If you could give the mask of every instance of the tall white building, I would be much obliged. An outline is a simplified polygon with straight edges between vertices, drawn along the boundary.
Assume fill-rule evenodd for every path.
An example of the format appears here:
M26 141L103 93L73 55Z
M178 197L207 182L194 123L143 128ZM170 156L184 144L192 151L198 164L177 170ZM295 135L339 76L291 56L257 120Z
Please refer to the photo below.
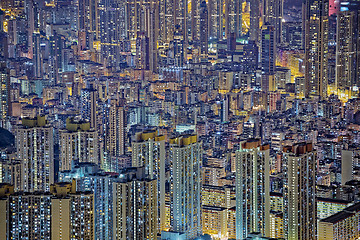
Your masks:
M186 234L186 239L192 239L198 236L202 233L201 214L201 177L202 151L201 142L199 142L196 135L184 135L176 138L170 139L170 158L171 162L170 175L170 194L171 214L170 218L172 230L178 232L182 232Z
M261 139L249 139L240 144L240 148L236 153L236 239L244 239L249 237L249 233L258 232L266 237L270 236L270 189L269 178L270 170L269 145L261 145Z
M283 148L283 168L282 172L285 173L284 184L283 189L284 187L284 231L286 239L303 240L316 240L316 203L315 199L316 165L316 154L312 147L312 143L299 143L292 146L287 146Z
M74 122L70 119L68 119L66 129L59 131L60 135L60 158L59 169L60 171L71 170L73 163L90 162L98 164L99 162L99 154L98 135L95 130L90 130L90 122Z
M329 0L306 0L304 3L303 19L305 50L305 96L318 96L323 99L327 97L328 75L328 54L329 56L328 47L329 22L328 18L329 14Z
M0 114L0 120L2 120L3 121L6 117L10 115L9 111L10 99L10 76L9 71L4 63L1 63L0 66ZM5 122L1 123L4 124L4 123Z
M15 131L16 140L17 156L18 159L22 160L22 180L21 189L25 192L32 192L39 191L50 192L50 186L54 181L54 151L53 128L47 125L45 116L38 116L34 119L26 118L22 119L22 125L19 125Z
M129 169L125 172L122 172L119 181L113 183L113 202L114 206L113 211L113 240L140 239L151 239L156 240L157 238L158 229L157 225L158 221L157 210L158 210L157 187L157 180L148 178L147 174L145 174L145 169L143 168L133 168Z
M111 159L118 159L116 158L125 154L125 127L126 125L125 108L123 99L119 100L115 99L109 99L110 108L109 106L108 126L107 139L106 141L107 157L106 161L102 163L103 169L110 171L114 168L114 164Z
M165 216L165 154L166 156L165 147L165 136L158 136L157 131L153 130L152 130L136 134L135 141L132 142L132 167L144 167L146 175L151 179L156 179L157 183L157 193L158 205L157 207L159 220L158 223L159 231L164 230L166 217Z
M14 186L6 184L0 184L0 212L2 213L0 219L0 230L2 234L0 239L59 239L64 240L77 239L90 240L94 239L94 197L92 193L88 192L76 192L75 182L71 183L57 183L51 186L50 192L38 192L34 193L14 192Z

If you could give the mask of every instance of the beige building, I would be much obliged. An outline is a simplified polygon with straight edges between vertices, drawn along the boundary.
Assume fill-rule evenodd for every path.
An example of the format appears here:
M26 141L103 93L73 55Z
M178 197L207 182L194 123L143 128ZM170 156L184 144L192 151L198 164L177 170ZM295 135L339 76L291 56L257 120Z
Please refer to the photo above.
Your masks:
M135 136L135 139L132 143L132 167L145 167L145 174L147 174L150 179L156 179L157 183L158 195L157 193L158 204L157 208L158 212L159 222L158 220L159 233L165 229L165 223L166 219L165 212L165 157L166 154L165 149L165 136L159 135L156 130L151 130L139 133Z
M315 197L316 155L311 143L299 143L292 146L287 146L283 148L283 163L285 176L284 181L284 228L285 238L295 240L316 240L316 204Z
M222 186L202 185L202 228L203 234L207 234L211 235L215 239L221 239L226 237L228 232L228 226L230 214L230 208L235 206L235 186Z
M54 195L51 200L51 239L59 239L64 240L77 239L90 240L94 239L94 199L93 194L88 192L82 193L77 193L76 190L75 182L71 183L57 183L53 185L51 191Z
M304 2L303 21L304 40L305 46L305 96L318 96L323 99L327 97L328 73L328 56L329 54L328 47L329 21L328 23L329 9L329 2L326 0L312 1L314 0L307 0Z
M22 125L19 125L15 130L15 134L16 140L15 140L17 152L17 159L22 160L22 175L21 173L22 183L20 189L26 192L42 191L46 192L50 192L50 186L54 181L54 147L53 128L48 125L45 116L38 115L35 119L25 118L22 119Z
M202 154L201 142L197 140L197 135L182 135L179 137L170 139L170 157L171 161L170 166L170 190L171 222L172 230L178 232L184 232L187 239L191 239L201 235L202 230L201 221L201 176Z
M51 193L35 192L37 193L25 193L21 192L15 193L12 185L0 184L0 212L2 213L0 217L0 229L3 234L0 235L0 239L57 239L62 240L79 239L90 240L94 239L94 201L93 194L75 192L75 183L58 183L51 186Z
M103 169L112 170L112 168L116 168L115 164L110 159L117 159L112 157L117 157L121 156L125 154L125 127L126 123L125 112L125 108L122 100L110 99L109 120L109 126L107 138L106 143L106 147L109 158L108 161L102 163Z
M270 232L270 238L280 239L284 238L283 218L283 214L282 212L278 212L270 211L270 226L269 224Z
M202 228L203 234L207 234L211 235L214 239L221 239L227 236L227 208L217 207L213 206L209 206L203 205L202 208Z
M339 240L355 240L360 238L360 233L359 229L360 221L360 203L358 203L349 207L348 207L341 211L322 220L320 220L318 230L318 240L332 240L334 239Z
M121 174L122 176L119 181L113 183L113 240L127 240L131 235L131 239L157 239L158 227L158 217L157 210L158 206L157 191L157 183L156 179L150 179L145 176L144 168L132 168Z
M71 170L73 164L76 163L86 162L99 163L99 154L98 133L94 130L90 129L90 122L75 122L71 119L67 119L67 124L66 129L59 131L60 139L60 157L59 170L62 171Z
M240 148L236 153L236 224L236 239L242 239L247 238L251 232L260 232L264 236L268 237L270 233L269 229L270 197L270 183L269 176L270 172L269 145L261 145L260 139L250 139L241 143L240 144Z

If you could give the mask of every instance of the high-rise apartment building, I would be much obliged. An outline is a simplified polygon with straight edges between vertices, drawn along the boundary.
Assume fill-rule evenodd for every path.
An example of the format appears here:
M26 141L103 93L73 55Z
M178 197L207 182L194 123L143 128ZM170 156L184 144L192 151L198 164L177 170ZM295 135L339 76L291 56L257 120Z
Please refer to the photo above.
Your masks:
M202 231L201 220L201 167L202 161L201 142L199 142L196 135L183 135L176 138L170 139L170 157L171 161L170 166L170 186L171 222L172 230L178 232L182 232L186 234L186 239L192 239L200 235Z
M226 36L225 35L223 28L223 20L225 16L223 12L224 6L223 1L221 0L209 0L207 4L208 4L208 16L209 20L208 27L208 31L210 39L222 39Z
M80 103L80 110L82 118L90 122L90 127L96 129L97 127L97 120L96 122L97 116L97 98L98 94L96 90L91 86L89 87L91 88L86 88L81 90Z
M88 191L93 193L94 197L94 233L95 239L112 239L113 233L113 183L116 179L116 175L111 174L107 174L103 172L98 170L94 167L87 168L88 165L83 164L78 168L78 172L74 172L70 171L64 173L61 178L68 179L75 178L76 182L77 191Z
M74 180L72 183L57 183L51 186L51 193L54 195L51 199L51 239L71 239L78 238L86 240L93 240L95 235L94 232L94 195L90 192L76 192L76 184Z
M73 165L77 163L84 162L99 163L99 152L98 137L98 133L90 128L90 122L75 122L74 119L67 119L66 129L59 130L60 140L60 153L59 170L62 171L71 170Z
M282 31L283 11L283 1L285 0L267 0L265 1L264 2L264 21L270 24L270 25L274 26L275 32L274 36L275 34L274 40L275 38L275 44L278 44L282 42Z
M275 70L276 53L275 36L275 30L274 26L266 24L262 27L261 42L261 68L263 73L266 74L274 74Z
M358 92L360 71L360 43L359 39L360 35L360 3L352 2L351 0L350 4L345 4L350 2L344 2L344 7L340 8L343 10L338 12L337 17L336 52L336 86L339 95L345 95L346 99L356 96Z
M115 159L120 156L125 154L125 129L126 121L124 99L116 100L118 99L110 99L109 102L110 108L109 106L108 123L108 129L106 143L106 148L108 156L104 163L104 169L109 169L113 168L112 159Z
M178 1L174 1L174 10L175 28L177 28L180 30L178 31L182 33L182 38L184 41L185 45L187 45L188 41L188 28L191 26L188 26L188 19L190 19L190 16L188 16L190 12L188 9L188 1L184 0L180 0Z
M227 210L226 208L211 206L202 206L202 228L203 234L207 234L212 235L219 237L226 237L227 235Z
M317 197L316 199L317 211L317 219L319 220L324 219L341 211L350 205L352 204L348 201L343 200L339 199L333 199Z
M157 186L157 206L156 208L158 212L157 215L159 219L157 224L160 231L165 229L165 224L165 160L166 156L165 147L165 136L158 136L157 131L153 130L149 130L141 133L138 133L135 137L135 141L132 142L132 167L144 167L145 174L151 179L155 179Z
M20 191L22 188L22 177L21 179L22 173L22 162L18 160L10 159L3 159L1 160L0 161L0 183L6 183L10 184L14 187L14 191Z
M21 190L28 192L42 191L46 192L50 192L50 186L54 181L54 147L53 128L47 124L45 116L38 116L34 119L26 118L22 118L22 125L19 125L15 131L17 154L17 159L22 159L22 179Z
M50 192L44 193L45 192L28 193L18 192L14 193L14 189L12 185L4 184L0 184L0 209L1 213L0 222L2 234L0 239L60 239L67 240L80 238L86 240L90 240L94 239L94 199L92 193L76 192L74 183L58 183L50 187Z
M261 145L260 139L250 139L240 144L240 148L236 153L236 231L237 239L244 239L248 237L250 233L259 232L264 236L270 236L270 227L269 229L270 217L269 215L270 211L270 182L269 180L270 168L269 164L270 160L269 154L270 150L270 145Z
M9 116L10 96L10 75L9 71L6 67L6 63L2 62L0 64L0 118L2 122L1 126L2 125L4 124L3 122L6 117Z
M235 187L227 185L226 186L222 186L202 185L202 226L203 234L208 234L214 237L232 237L228 235L228 226L230 221L230 208L235 207Z
M276 43L275 38L276 34L274 26L266 24L262 27L261 34L261 66L262 74L261 89L266 92L275 90L275 85L274 78L276 59Z
M152 0L145 2L137 0L128 0L126 5L126 9L127 37L130 40L136 42L135 45L138 45L138 40L141 36L147 39L146 49L148 49L148 66L142 66L142 69L157 71L157 47L159 35L159 0Z
M148 70L150 69L150 48L149 50L150 44L149 39L144 32L142 32L137 34L136 43L136 56L135 61L136 67L137 69Z
M327 97L328 75L328 40L329 26L328 18L329 4L328 0L307 0L304 2L303 21L305 32L305 79L306 83L305 90L306 88L305 96L318 96L323 99Z
M249 36L249 40L253 41L255 42L258 47L260 43L261 29L260 22L262 18L261 5L261 1L259 0L251 0L249 1L250 5L250 23Z
M303 240L307 239L309 240L316 239L316 206L315 197L316 155L311 143L299 143L292 146L283 147L283 172L285 173L284 184L284 234L286 239Z
M226 38L230 38L231 34L235 34L235 38L239 38L241 36L242 30L242 1L240 0L230 0L222 2L224 3L223 7L225 8L225 36Z
M158 227L158 199L157 180L149 178L144 167L139 168L132 168L122 172L119 181L113 183L114 208L113 227L113 240L128 239L157 239Z
M173 40L173 35L175 30L174 25L175 27L175 20L174 16L175 8L174 10L175 2L176 1L168 0L162 0L160 1L159 2L159 38L161 43L169 42Z
M40 78L40 80L43 76L44 69L43 68L43 55L41 51L41 37L39 32L35 32L32 37L33 39L33 47L32 45L33 51L33 58L34 76L36 78Z
M9 234L12 239L38 239L51 240L51 201L52 195L49 193L44 193L36 192L38 193L22 194L15 194L6 200L9 202L8 208L9 220Z
M79 27L78 32L79 50L92 50L94 47L94 42L98 40L99 36L99 22L98 1L86 0L79 0L78 5L78 25Z
M318 235L318 240L333 240L331 239L346 240L351 239L351 240L360 238L360 231L357 229L360 223L359 219L360 213L360 204L358 203L348 207L341 211L324 219L320 220L319 224Z
M357 160L359 155L360 155L360 148L356 146L350 146L346 149L339 150L340 153L341 151L341 184L345 186L347 182L353 180L354 178L354 170L357 164Z
M200 41L200 48L201 54L204 54L205 56L208 54L208 50L209 30L208 11L206 1L202 1L200 5L200 27L199 39Z
M101 42L101 48L102 58L107 66L116 66L120 60L120 44L122 40L126 39L127 32L126 19L126 1L110 0L99 0L99 14L99 38Z

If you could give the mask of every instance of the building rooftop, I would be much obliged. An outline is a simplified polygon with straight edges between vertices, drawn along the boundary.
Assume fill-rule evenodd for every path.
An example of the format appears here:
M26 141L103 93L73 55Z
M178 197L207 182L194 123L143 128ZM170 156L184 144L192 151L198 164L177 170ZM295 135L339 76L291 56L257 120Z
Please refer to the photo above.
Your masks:
M206 210L221 211L226 210L226 208L214 206L203 205L203 209Z
M353 205L348 207L341 211L337 213L322 220L320 221L322 222L326 222L335 224L336 223L345 220L345 219L350 217L354 215L355 213L360 211L360 203L357 203Z
M352 202L340 199L336 199L326 198L318 197L316 198L317 202L321 201L319 202L327 202L332 203L343 204L345 205L350 203Z
M354 215L354 213L345 211L341 211L337 213L326 218L322 220L321 221L321 222L325 222L332 223L334 224L343 220L353 215Z

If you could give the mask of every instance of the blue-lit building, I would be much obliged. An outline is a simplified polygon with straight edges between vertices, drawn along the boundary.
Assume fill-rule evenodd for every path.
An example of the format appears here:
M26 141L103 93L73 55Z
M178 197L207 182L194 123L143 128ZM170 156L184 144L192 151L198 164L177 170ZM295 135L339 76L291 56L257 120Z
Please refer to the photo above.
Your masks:
M99 169L96 164L88 163L83 163L78 166L73 168L73 170L59 173L59 177L60 181L69 181L74 178L77 184L77 191L89 191L93 192L95 201L94 206L95 212L94 216L95 228L95 239L112 239L113 233L113 183L117 178L117 174L106 173L100 170Z

